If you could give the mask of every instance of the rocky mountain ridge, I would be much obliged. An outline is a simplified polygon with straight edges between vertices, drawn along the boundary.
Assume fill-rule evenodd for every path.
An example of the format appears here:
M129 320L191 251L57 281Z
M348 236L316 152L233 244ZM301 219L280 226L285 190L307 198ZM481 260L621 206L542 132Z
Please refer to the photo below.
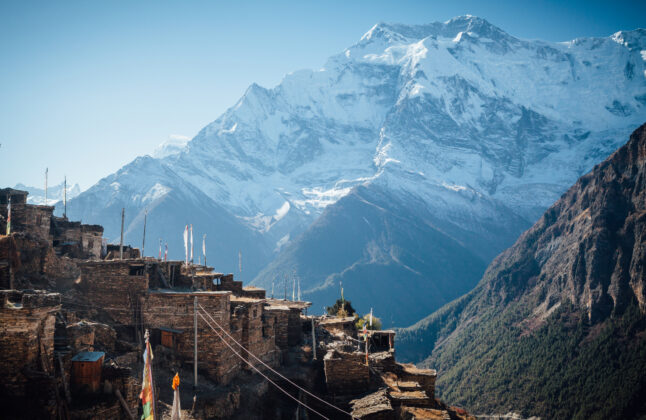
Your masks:
M646 410L639 396L646 388L646 382L640 373L646 366L646 306L645 281L646 253L646 125L642 125L618 151L581 178L510 248L499 255L491 264L475 289L409 328L402 330L400 336L400 353L404 358L439 368L445 398L448 394L472 410L523 409L523 414L575 418L629 418Z

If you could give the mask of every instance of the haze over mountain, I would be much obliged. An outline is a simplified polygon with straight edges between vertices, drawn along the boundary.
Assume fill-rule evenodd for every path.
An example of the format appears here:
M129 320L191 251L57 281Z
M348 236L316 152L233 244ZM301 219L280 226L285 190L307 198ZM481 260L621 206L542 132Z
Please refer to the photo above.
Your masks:
M536 415L546 418L616 419L641 418L646 411L646 268L646 123L633 133L629 142L591 172L582 177L511 247L496 257L475 289L398 334L398 356L438 369L438 389L442 398L448 398L475 413L519 411L525 416Z
M186 223L194 223L197 239L206 232L209 263L224 271L237 271L239 249L243 252L243 280L278 291L286 276L299 276L304 299L313 300L315 312L338 296L340 280L354 306L363 313L374 306L386 326L409 324L474 287L489 261L512 242L580 176L609 155L646 116L645 30L619 32L607 38L584 38L562 43L520 40L480 18L462 15L447 22L417 26L377 24L354 45L332 57L318 70L303 70L289 74L272 90L253 84L235 105L197 134L186 146L157 158L141 157L105 178L72 201L70 217L103 224L110 239L118 238L120 208L126 207L127 240L139 247L144 209L148 209L150 255L157 255L157 237L168 241L171 257L182 258L181 234Z
M27 199L28 203L32 204L45 205L45 191L44 187L42 188L29 186L19 183L14 188L30 192ZM59 201L63 202L64 196L64 183L62 182L57 185L49 185L47 193L47 204L52 205ZM78 182L72 185L71 183L67 185L67 199L70 200L80 194L81 190Z

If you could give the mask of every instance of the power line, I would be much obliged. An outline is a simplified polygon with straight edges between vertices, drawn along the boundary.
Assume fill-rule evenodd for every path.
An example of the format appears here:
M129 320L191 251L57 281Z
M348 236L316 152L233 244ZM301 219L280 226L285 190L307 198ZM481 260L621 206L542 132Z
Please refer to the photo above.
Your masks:
M351 417L352 417L352 414L324 400L312 393L301 387L284 376L265 363L232 337L225 329L221 327L205 309L199 304L197 305L201 308L217 327L221 329L227 337L228 337L240 347L244 350L256 360L271 371L286 381L302 391L323 403ZM317 351L314 348L313 351Z
M323 415L317 411L301 401L282 388L267 376L255 366L247 360L239 353L223 338L200 312L196 312L231 351L243 361L246 363L258 373L282 392L289 397L298 403L324 419L329 420L329 418Z

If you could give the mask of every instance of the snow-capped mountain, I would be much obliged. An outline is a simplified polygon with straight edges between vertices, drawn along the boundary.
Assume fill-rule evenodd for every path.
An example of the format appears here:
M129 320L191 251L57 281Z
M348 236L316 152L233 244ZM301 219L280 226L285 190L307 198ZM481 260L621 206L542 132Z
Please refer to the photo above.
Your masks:
M27 191L29 194L27 200L29 204L45 205L45 192L44 188L33 187L18 183L14 188ZM59 201L63 202L64 196L64 184L63 182L57 185L49 185L47 191L47 205L53 205ZM70 200L81 193L81 189L78 183L71 185L70 183L67 187L67 199Z
M296 71L271 90L253 84L236 104L197 134L182 150L155 158L140 158L105 179L74 200L82 220L106 224L107 236L117 237L117 223L106 223L104 209L126 207L136 216L131 229L139 229L144 208L155 206L159 218L166 220L163 235L176 243L174 256L181 256L181 231L196 211L214 206L220 210L209 215L211 225L224 217L239 235L262 240L243 240L265 259L253 262L246 273L246 281L273 260L256 278L256 283L270 288L273 281L295 271L301 278L305 298L314 299L316 309L336 294L338 280L343 279L346 289L364 290L367 280L380 274L374 267L397 268L387 272L413 289L437 291L434 302L419 312L424 314L473 286L492 257L506 247L577 179L617 148L634 128L646 119L646 30L619 32L607 38L584 38L561 43L517 39L478 17L464 16L445 22L419 26L376 24L356 44L328 60L321 69ZM447 259L441 257L416 235L390 235L393 226L437 233L456 250ZM185 202L172 212L158 203L173 193ZM353 239L354 252L339 258L338 241ZM223 270L235 271L237 258L212 259ZM356 238L345 238L351 227L366 223L371 227ZM427 305L429 295L411 293L412 305ZM217 237L223 251L233 239L212 231L207 237ZM370 309L367 300L357 296L352 300L362 312ZM374 219L363 217L362 212L377 206L381 213ZM345 218L334 217L343 207L353 211ZM457 269L456 264L474 267L468 275ZM376 290L375 294L394 294L393 290ZM461 287L450 288L453 276ZM386 321L393 313L383 307ZM440 269L445 273L440 279L433 274ZM312 261L321 264L313 273ZM410 319L392 318L396 324ZM118 221L116 209L110 217Z
M158 145L156 149L152 152L152 157L161 159L166 157L180 153L186 146L190 138L186 136L180 135L171 135L167 140Z

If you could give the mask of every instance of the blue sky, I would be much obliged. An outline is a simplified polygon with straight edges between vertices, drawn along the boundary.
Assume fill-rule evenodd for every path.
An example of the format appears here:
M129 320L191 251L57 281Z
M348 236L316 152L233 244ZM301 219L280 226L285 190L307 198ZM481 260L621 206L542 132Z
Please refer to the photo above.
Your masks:
M89 1L70 2L0 1L0 188L20 182L41 187L45 167L49 167L50 183L61 182L65 174L84 189L138 156L149 153L172 134L191 137L235 102L252 82L271 88L287 73L304 68L320 68L328 57L353 44L377 22L422 23L447 20L457 15L470 14L483 17L512 35L523 38L562 41L582 36L607 36L617 31L646 27L646 2L550 1L321 1L288 1L245 2Z

